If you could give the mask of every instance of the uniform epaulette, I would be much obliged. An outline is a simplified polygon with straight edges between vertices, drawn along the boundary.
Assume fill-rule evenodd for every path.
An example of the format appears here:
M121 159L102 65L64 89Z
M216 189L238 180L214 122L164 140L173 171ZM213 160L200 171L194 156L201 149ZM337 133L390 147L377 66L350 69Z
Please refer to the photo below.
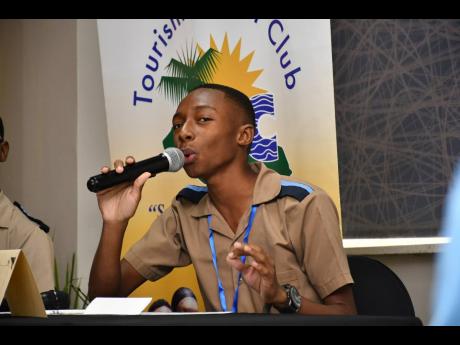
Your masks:
M192 185L188 185L188 186L184 188L177 194L176 199L176 200L182 197L190 201L195 204L196 204L206 195L208 191L207 187L198 186Z
M48 233L50 229L49 226L39 219L33 217L28 214L20 203L16 201L13 202L14 206L15 206L31 221L37 224L41 230L42 229L45 233Z
M281 180L281 188L280 192L277 197L280 198L287 196L288 196L292 197L296 199L300 202L311 193L313 192L313 188L310 185L291 181L283 180Z

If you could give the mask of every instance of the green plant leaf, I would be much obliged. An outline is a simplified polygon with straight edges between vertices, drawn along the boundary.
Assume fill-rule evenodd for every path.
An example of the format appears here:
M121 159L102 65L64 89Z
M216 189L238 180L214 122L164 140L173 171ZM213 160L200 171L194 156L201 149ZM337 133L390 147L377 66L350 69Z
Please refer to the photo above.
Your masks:
M66 267L65 284L63 291L70 295L70 290L69 273L69 266L67 262Z
M55 290L58 291L60 290L59 277L59 273L58 266L56 258L54 258L54 272L55 286Z
M89 299L87 295L80 289L81 278L75 277L76 267L76 253L73 253L70 267L69 271L69 263L66 264L65 286L64 286L63 290L60 290L59 281L59 274L56 258L54 263L55 265L55 286L56 290L62 291L68 295L71 303L73 299L73 308L78 309L80 301L85 309L89 303Z
M77 288L78 290L80 287L81 281L82 280L78 279L78 285L76 286L75 287L72 283L72 287L74 291L75 295L73 306L73 309L78 309L78 304L79 296Z
M70 275L69 280L70 278L70 283L72 283L74 278L75 266L75 258L76 254L74 252L72 256L71 268Z
M80 288L80 282L77 287L73 286L72 287L73 291L75 292L78 297L78 298L82 303L82 307L85 308L89 303L89 297L85 294L83 292ZM78 303L77 306L78 308Z

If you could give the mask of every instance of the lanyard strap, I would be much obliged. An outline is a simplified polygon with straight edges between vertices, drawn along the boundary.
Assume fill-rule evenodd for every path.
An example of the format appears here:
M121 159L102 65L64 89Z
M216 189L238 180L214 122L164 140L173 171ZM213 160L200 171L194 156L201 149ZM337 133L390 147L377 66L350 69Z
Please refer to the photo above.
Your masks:
M214 232L211 228L211 223L212 215L208 215L209 241L211 250L214 269L215 269L218 283L218 290L221 307L222 311L227 311L227 305L223 285L218 271L217 260L217 256L215 246L214 236ZM251 212L248 224L246 228L244 237L243 241L247 245L250 232L252 228L253 223L257 209L257 205L252 205ZM242 274L243 273L239 272L236 290L235 291L232 309L232 312L236 313L238 309L238 295L240 282ZM244 265L247 256L242 256L241 260Z

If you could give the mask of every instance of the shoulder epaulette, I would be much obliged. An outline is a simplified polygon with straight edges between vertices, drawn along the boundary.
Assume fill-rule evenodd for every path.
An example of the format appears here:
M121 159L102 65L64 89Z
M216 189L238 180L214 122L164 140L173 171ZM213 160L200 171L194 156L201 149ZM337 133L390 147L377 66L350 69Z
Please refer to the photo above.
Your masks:
M294 198L300 202L311 193L313 192L313 188L310 185L291 181L283 180L281 180L281 188L280 192L277 197L280 198L287 196L293 197Z
M184 198L196 204L206 195L208 191L207 187L198 186L192 185L188 185L188 186L184 188L177 194L176 199L176 200L180 198Z
M42 229L45 233L48 233L50 228L49 227L49 226L39 219L33 217L28 214L20 203L16 201L13 202L14 206L15 206L31 221L37 224L41 230Z

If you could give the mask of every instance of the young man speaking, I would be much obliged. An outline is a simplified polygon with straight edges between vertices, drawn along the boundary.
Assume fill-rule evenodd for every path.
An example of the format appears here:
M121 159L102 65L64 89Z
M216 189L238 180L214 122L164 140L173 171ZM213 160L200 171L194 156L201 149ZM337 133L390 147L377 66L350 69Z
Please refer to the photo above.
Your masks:
M120 256L124 232L139 203L143 185L151 175L147 172L138 177L133 183L126 183L98 193L97 197L103 220L101 239L92 266L89 284L89 294L91 298L102 296L127 296L146 280L156 281L176 267L193 264L207 311L227 311L257 313L265 311L306 314L356 314L351 286L353 282L342 245L337 212L332 200L318 187L281 175L259 163L248 164L248 153L254 134L255 116L250 100L239 91L222 85L206 84L193 89L181 102L172 120L175 144L185 155L184 168L188 176L206 181L206 187L188 186L178 193L170 208L157 218L143 238L133 245L120 262ZM117 172L122 173L124 162L116 159L114 165ZM134 158L129 155L124 164L134 164ZM102 173L109 172L109 167L102 167Z

